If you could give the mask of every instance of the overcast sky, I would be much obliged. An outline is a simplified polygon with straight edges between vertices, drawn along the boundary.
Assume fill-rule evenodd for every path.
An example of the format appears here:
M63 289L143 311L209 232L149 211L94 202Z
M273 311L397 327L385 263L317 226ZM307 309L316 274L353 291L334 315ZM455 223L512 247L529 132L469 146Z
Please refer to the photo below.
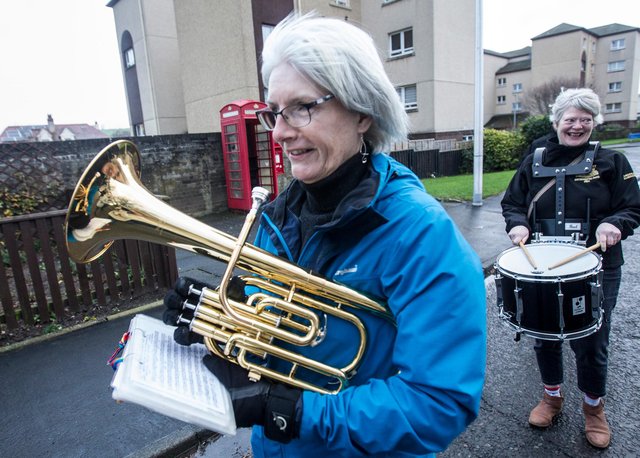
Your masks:
M97 123L102 129L128 127L128 117L112 9L105 6L109 0L0 0L0 55L2 59L0 70L0 132L10 125L45 124L49 113L53 115L55 122L60 124ZM531 38L563 22L588 28L617 23L640 28L640 0L483 0L483 47L500 53L531 45Z

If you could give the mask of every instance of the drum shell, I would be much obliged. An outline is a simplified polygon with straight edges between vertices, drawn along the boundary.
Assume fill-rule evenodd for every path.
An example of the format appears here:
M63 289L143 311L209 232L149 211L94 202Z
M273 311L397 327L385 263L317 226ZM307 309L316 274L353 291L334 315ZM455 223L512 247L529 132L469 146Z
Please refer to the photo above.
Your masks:
M593 257L578 265L575 272L566 267L559 276L552 275L550 270L538 275L532 268L527 272L519 266L511 266L500 263L505 253L521 249L516 247L505 251L498 258L496 265L496 285L498 289L498 305L501 318L514 330L528 336L548 340L567 340L584 337L598 330L602 320L601 301L601 281L602 273L600 256L594 253L586 253ZM562 253L573 252L573 248L568 250L565 244L548 244L533 245L531 252L535 258L542 248ZM518 302L522 304L518 313ZM575 246L577 251L584 248ZM543 262L549 260L542 256ZM514 253L506 255L513 257Z

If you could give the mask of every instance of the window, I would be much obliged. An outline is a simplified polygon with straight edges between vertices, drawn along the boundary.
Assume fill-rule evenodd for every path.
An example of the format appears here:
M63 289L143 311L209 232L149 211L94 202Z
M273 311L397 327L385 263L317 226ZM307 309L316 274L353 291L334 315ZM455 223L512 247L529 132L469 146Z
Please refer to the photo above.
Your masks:
M406 86L397 87L396 90L406 110L413 110L417 109L417 92L416 85L410 85Z
M390 41L390 56L392 57L405 55L412 54L414 50L413 46L413 42L412 29L407 29L402 31L393 33L389 35Z
M605 105L605 113L614 113L621 112L622 110L621 103L610 103Z
M514 84L513 85L513 91L514 93L518 93L522 92L522 83L516 83Z
M521 102L516 102L512 103L512 111L514 112L518 112L522 110L522 107Z
M473 141L473 135L463 135L462 137L462 141Z
M135 65L135 61L134 52L133 48L129 48L124 52L125 62L125 66L127 69L132 67Z
M134 128L135 136L144 136L145 134L144 124L140 123L142 124L138 124L134 125Z
M621 92L622 90L622 82L612 82L608 84L608 92Z
M621 61L617 61L611 62L608 63L607 72L611 72L624 71L625 67L625 62L626 61L622 60Z
M499 77L497 80L497 85L498 87L502 87L506 86L507 82L507 81L506 77Z
M347 7L348 9L349 5L349 0L334 0L335 4L340 6Z
M274 25L264 24L264 22L261 26L262 37L263 43L267 40L267 38L273 30L275 27Z
M618 39L612 40L610 50L612 51L621 50L625 48L625 40L623 37L622 39Z
M497 104L502 105L506 103L506 96L504 95L502 95L497 97Z

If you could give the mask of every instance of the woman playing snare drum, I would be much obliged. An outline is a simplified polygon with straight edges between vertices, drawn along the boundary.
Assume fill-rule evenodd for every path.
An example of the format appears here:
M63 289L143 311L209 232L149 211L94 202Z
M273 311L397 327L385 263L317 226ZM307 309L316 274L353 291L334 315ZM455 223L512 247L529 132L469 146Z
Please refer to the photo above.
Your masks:
M602 122L599 97L590 89L567 89L556 98L551 116L556 134L547 140L543 147L524 159L509 185L502 202L502 207L508 235L514 244L527 241L534 232L546 236L571 237L584 240L588 246L599 242L603 261L604 317L602 327L596 332L586 337L569 341L576 359L578 387L584 394L583 408L586 438L591 445L598 448L607 448L610 442L610 431L604 412L611 313L615 307L621 276L621 267L624 261L620 241L631 235L640 224L640 191L636 177L626 157L621 152L600 148L589 141L594 126ZM537 427L548 427L561 411L564 399L561 390L563 380L562 341L536 340L534 347L544 389L543 398L530 412L529 423Z

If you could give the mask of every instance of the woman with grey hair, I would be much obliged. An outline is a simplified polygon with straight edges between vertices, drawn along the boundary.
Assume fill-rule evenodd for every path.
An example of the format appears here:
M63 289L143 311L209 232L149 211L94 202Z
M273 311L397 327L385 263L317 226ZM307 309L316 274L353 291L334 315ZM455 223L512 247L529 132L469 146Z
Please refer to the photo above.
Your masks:
M292 15L275 27L264 44L262 69L269 108L257 113L260 121L282 147L290 163L294 180L262 213L255 244L325 278L361 292L384 306L385 314L352 310L365 327L367 346L361 362L336 393L337 381L298 367L295 373L305 382L320 386L330 394L265 379L251 383L245 370L218 357L207 356L204 363L230 389L237 426L253 426L252 449L254 457L337 457L384 456L405 457L432 456L443 449L477 417L484 378L486 337L485 294L481 263L440 204L426 193L419 179L407 168L384 153L392 141L406 138L407 116L369 35L344 20ZM278 345L332 367L343 367L359 345L359 333L347 321L317 313L326 333L318 345L301 347L279 341ZM271 356L264 362L270 369L290 373L291 364Z
M599 147L598 143L589 141L595 125L602 122L600 99L595 92L586 88L564 90L559 94L552 108L552 122L556 134L545 139L539 148L525 158L511 181L502 201L502 207L508 234L514 245L529 241L532 233L536 233L547 239L579 241L591 247L598 242L603 266L603 322L598 330L585 337L570 340L570 345L575 355L578 387L584 394L583 406L586 439L593 447L604 448L609 446L611 433L604 412L604 397L606 393L607 364L611 315L616 303L620 283L623 260L621 241L633 234L640 223L640 192L636 178L626 157L620 152ZM561 390L563 381L562 340L548 340L536 339L534 347L544 388L543 398L530 413L529 422L532 426L547 428L561 411L564 400Z

